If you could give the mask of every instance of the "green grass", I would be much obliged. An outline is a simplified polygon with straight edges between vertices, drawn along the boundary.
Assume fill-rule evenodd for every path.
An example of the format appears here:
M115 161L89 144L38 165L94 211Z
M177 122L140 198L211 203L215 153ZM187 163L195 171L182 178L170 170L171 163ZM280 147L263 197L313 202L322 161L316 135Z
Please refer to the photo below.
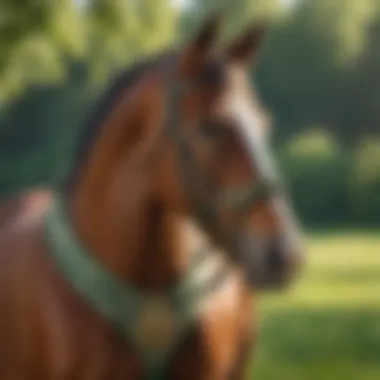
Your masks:
M251 379L260 380L380 380L380 234L357 234L351 233L346 235L312 236L309 243L310 249L307 268L301 280L285 295L264 296L260 306L261 320L259 344L252 360Z

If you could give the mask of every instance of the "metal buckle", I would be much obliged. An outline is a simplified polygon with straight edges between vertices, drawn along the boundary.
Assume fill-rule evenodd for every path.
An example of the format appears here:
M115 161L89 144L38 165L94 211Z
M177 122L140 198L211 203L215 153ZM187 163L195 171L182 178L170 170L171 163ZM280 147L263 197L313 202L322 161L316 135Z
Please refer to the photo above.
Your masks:
M156 296L148 296L144 297L140 309L135 318L133 331L134 339L140 349L150 356L160 355L169 350L175 341L180 329L180 322L175 310L167 297L158 295Z

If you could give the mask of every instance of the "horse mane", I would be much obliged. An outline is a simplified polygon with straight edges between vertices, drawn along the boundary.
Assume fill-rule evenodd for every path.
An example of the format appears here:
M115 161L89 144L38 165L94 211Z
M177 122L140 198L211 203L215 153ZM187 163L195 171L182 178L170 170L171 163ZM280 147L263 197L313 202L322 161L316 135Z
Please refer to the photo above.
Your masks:
M158 55L140 61L129 68L116 75L111 84L92 108L93 110L88 117L81 131L77 142L73 160L69 171L64 180L63 187L64 192L69 193L73 188L79 176L84 165L90 154L95 142L102 130L105 121L114 108L121 95L129 88L133 87L142 76L148 71L169 61L175 53L167 51Z

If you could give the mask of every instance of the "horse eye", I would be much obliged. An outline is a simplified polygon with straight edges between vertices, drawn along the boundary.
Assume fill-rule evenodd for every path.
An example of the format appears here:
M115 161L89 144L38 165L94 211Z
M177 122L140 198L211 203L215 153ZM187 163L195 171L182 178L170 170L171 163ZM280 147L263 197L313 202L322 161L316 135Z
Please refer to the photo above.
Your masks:
M221 122L215 121L207 121L202 124L201 128L202 132L206 137L211 138L218 138L222 137L225 133L227 128L225 124Z

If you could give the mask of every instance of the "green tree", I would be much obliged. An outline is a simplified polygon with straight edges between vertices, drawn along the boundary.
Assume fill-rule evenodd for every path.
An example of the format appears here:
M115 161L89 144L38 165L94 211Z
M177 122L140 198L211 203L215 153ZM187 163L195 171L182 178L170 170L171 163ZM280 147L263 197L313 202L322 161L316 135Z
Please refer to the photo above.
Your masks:
M0 31L0 102L9 97L20 93L29 84L55 81L62 78L64 74L64 68L62 60L62 53L71 54L78 54L83 47L82 19L75 1L69 0L44 0L38 1L29 0L21 1L3 0L0 5L1 22Z
M339 125L340 131L344 132L347 139L354 142L362 135L379 133L380 129L380 78L379 74L380 60L380 4L379 9L376 15L376 19L368 30L368 36L365 50L360 59L351 72L351 77L349 89L347 93L347 105L344 113L342 113Z
M351 181L350 191L353 210L359 221L363 223L374 224L380 223L380 137L365 140L358 144Z
M98 74L104 77L139 56L162 48L173 40L177 13L169 0L142 0L136 1L114 0L43 0L39 1L29 0L19 1L5 0L0 3L0 102L21 92L31 84L51 83L64 80L67 73L67 62L80 58Z
M123 67L127 63L143 55L150 54L162 49L172 43L175 39L176 21L178 15L170 0L142 0L136 1L114 0L93 0L88 3L87 12L89 23L88 63L93 68L95 77L106 78L111 73Z
M306 125L315 124L326 125L343 135L343 120L348 103L348 97L352 83L352 70L364 52L368 33L368 27L371 23L379 5L373 0L320 0L318 1L300 1L292 14L275 28L268 43L258 74L258 78L265 98L269 106L274 109L278 124L282 126L285 134L296 133Z
M281 164L298 213L304 222L313 226L320 226L347 223L350 215L350 210L348 202L348 182L349 162L344 151L333 136L320 128L313 128L289 140L280 151Z
M197 26L202 19L211 13L215 12L219 12L225 17L226 23L225 38L229 38L235 35L249 23L255 20L265 20L269 22L277 19L281 13L281 8L278 0L237 0L233 1L229 0L192 0L192 5L186 17L186 25L185 32L192 30L191 26Z

